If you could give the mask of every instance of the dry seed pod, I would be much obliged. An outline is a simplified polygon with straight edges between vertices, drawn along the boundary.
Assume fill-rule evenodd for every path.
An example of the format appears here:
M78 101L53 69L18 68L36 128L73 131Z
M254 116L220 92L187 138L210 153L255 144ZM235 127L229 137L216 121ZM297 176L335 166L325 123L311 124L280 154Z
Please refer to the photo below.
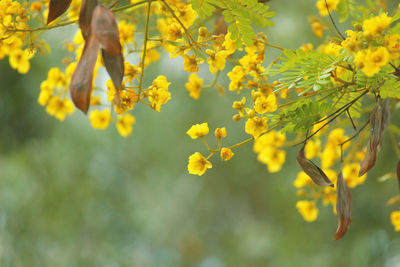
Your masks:
M333 184L322 170L317 166L310 160L305 157L305 155L304 151L305 145L304 145L297 155L297 160L302 170L312 179L314 183L320 186L334 186Z
M336 208L338 216L338 225L335 236L334 235L334 240L338 240L345 235L350 225L351 221L351 212L352 200L350 191L345 181L344 182L342 171L341 171L338 177L337 182L337 197Z
M72 1L73 0L50 0L49 6L49 10L47 20L47 24L48 24L59 17L60 16L68 9Z

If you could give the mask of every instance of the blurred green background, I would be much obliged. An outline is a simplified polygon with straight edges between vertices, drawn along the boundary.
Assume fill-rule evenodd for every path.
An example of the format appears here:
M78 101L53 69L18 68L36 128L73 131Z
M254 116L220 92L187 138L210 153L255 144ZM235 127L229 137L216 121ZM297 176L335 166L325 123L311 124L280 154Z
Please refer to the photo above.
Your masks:
M61 66L59 49L74 26L70 26L70 30L64 29L46 34L53 47L53 54L36 57L29 75L20 76L8 66L7 59L0 62L2 81L0 98L0 266L196 266L203 267L250 266L400 266L400 234L394 232L389 216L391 209L385 205L388 198L399 193L394 180L384 183L378 183L376 178L393 169L396 163L389 143L385 143L377 165L369 174L365 184L353 190L353 220L350 230L342 240L332 241L338 220L329 207L320 207L320 216L316 222L306 224L296 210L296 191L292 184L299 169L295 161L295 150L287 150L287 161L279 174L269 174L265 166L257 161L250 144L237 149L231 161L223 164L217 157L213 158L213 167L202 177L187 174L187 157L196 151L205 152L202 142L187 137L186 132L193 123L208 122L212 131L217 127L227 127L229 141L234 142L247 137L243 132L243 122L235 123L230 119L234 112L231 108L232 100L239 97L229 92L224 96L219 96L216 89L204 90L199 101L191 99L184 87L188 75L181 67L182 62L164 58L146 72L147 83L159 74L166 75L171 83L172 100L163 106L161 114L142 106L135 108L134 113L137 119L133 134L125 139L119 136L114 126L102 131L92 129L87 118L78 111L62 123L47 115L44 109L36 103L40 82L46 78L47 70L52 66ZM271 43L294 49L310 41L317 45L319 41L312 33L306 17L317 13L314 1L271 0L270 6L278 15L273 19L277 27L265 29ZM207 80L213 80L206 69L199 74ZM277 52L269 49L267 55L273 59Z

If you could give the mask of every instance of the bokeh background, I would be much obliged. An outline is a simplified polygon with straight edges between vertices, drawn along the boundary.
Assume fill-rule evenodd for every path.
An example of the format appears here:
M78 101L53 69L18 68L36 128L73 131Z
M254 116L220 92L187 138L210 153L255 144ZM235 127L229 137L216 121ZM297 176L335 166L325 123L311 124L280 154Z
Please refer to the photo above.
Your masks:
M181 61L163 57L159 64L153 64L146 73L147 83L160 74L168 76L172 98L158 114L144 106L136 107L134 113L137 119L133 134L127 138L120 137L114 127L101 131L92 129L87 118L81 112L76 112L62 123L49 116L37 102L40 82L46 78L47 70L53 66L61 66L62 46L75 30L75 25L45 33L53 49L51 54L37 57L33 60L30 74L22 76L11 70L6 59L0 62L1 81L0 98L0 266L195 266L204 267L251 266L400 266L400 234L395 232L390 222L390 207L386 206L387 199L399 193L395 180L379 183L376 179L394 168L396 163L389 142L385 143L376 167L369 173L365 184L353 190L353 220L350 230L344 238L333 242L337 219L329 207L320 207L319 220L307 224L296 211L296 191L292 184L299 169L295 161L296 149L289 149L283 170L276 174L269 174L265 166L257 161L250 145L238 148L230 162L222 163L216 156L213 160L213 168L201 177L189 175L187 171L188 156L196 151L205 152L202 142L187 137L186 132L193 123L208 122L212 131L217 127L227 127L229 143L244 139L243 122L235 123L230 119L234 113L230 105L238 96L230 92L220 97L216 89L206 89L198 101L191 99L184 87L188 74L183 70ZM305 43L319 44L320 40L314 36L308 23L308 17L317 13L314 1L271 0L270 7L278 13L274 20L276 27L264 29L271 43L294 49ZM213 77L204 69L199 73L208 83ZM276 51L268 49L267 53L270 58L277 56ZM227 87L226 78L222 76L221 83ZM399 1L388 1L391 8ZM345 29L347 24L339 24L339 28Z

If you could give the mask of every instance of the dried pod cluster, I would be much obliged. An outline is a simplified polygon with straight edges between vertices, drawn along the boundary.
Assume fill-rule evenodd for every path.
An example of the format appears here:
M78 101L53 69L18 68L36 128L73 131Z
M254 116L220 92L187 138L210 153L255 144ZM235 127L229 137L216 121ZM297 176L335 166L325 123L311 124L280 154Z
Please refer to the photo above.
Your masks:
M93 71L96 63L99 50L101 48L102 58L106 69L110 76L117 91L114 100L115 104L119 105L119 95L118 91L122 82L124 71L124 66L121 46L119 36L118 25L112 12L107 8L97 2L97 0L83 0L80 12L79 21L80 28L85 41L85 45L80 59L71 80L70 87L70 91L72 99L76 107L85 113L89 110L93 79ZM70 5L71 1L57 0L50 0L48 23L52 21L64 13Z

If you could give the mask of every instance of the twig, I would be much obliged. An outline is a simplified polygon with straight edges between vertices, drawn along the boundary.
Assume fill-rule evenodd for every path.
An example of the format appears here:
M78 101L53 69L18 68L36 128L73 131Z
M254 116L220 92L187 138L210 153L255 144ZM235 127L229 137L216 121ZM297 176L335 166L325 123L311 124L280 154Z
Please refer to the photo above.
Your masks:
M354 135L340 144L342 146L353 139L361 133L369 123L370 121L369 119Z
M327 5L327 0L325 0L325 2L327 10L328 13L331 21L335 29L342 39L344 40L346 39L339 30L337 26L336 25L335 21L333 19L329 10L328 3Z
M148 0L147 19L146 18L145 32L144 41L142 58L141 67L141 74L139 82L139 98L138 98L140 101L140 97L142 90L142 85L144 73L145 63L146 54L148 37L150 13L151 6L152 0Z

